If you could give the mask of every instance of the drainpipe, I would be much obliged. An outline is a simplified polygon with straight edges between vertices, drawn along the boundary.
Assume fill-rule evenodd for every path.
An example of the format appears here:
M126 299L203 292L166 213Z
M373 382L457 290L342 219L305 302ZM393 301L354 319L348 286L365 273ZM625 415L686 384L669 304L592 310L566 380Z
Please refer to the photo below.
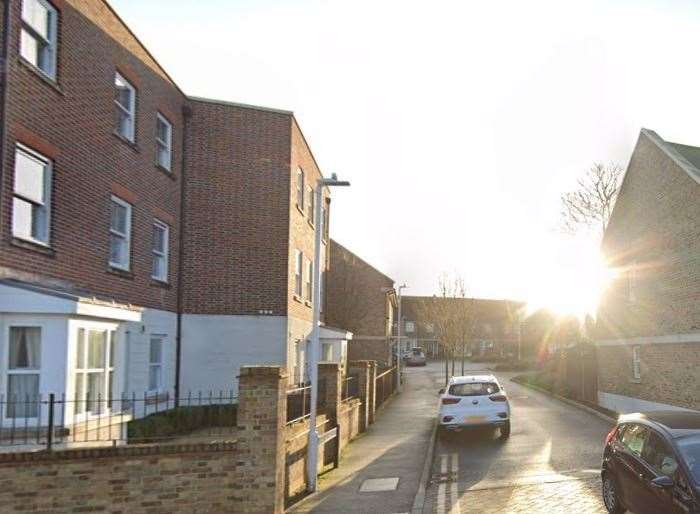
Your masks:
M10 13L12 8L11 1L8 0L4 2L3 25L3 34L4 40L0 57L0 133L0 228L2 221L2 198L3 172L5 167L7 122L8 74L9 76L9 65L8 61L9 51L9 45Z
M178 266L177 289L177 310L176 343L175 384L174 390L175 394L175 407L179 407L180 394L182 338L183 287L183 282L182 278L183 274L184 252L185 225L185 205L186 165L186 138L188 126L188 121L192 114L191 107L186 103L182 108L183 119L181 153L180 189L179 231L178 244Z

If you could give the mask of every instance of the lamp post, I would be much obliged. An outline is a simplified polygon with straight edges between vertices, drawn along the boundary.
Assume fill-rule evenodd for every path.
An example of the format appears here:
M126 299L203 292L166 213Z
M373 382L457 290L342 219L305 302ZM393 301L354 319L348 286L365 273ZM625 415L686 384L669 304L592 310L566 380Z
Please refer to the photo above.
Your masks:
M315 194L315 235L313 281L313 302L312 307L313 315L310 351L310 381L311 391L310 400L309 433L307 459L307 488L309 492L315 492L317 485L318 454L319 436L316 425L318 389L318 366L320 350L320 316L321 242L323 233L326 229L323 225L324 221L322 214L323 191L324 187L343 186L350 186L348 181L339 181L335 172L329 179L323 178L318 179Z
M401 310L402 300L401 290L407 288L406 283L397 288L398 319L397 328L397 357L396 390L399 394L402 388L401 379L401 366L402 360L401 349L401 339L402 317Z

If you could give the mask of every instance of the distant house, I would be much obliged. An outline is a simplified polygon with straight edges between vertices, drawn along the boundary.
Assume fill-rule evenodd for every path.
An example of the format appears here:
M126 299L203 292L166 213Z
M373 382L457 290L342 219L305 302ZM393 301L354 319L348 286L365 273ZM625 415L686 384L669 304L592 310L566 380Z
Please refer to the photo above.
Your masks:
M445 298L425 296L403 296L402 301L403 334L405 338L404 347L421 346L430 355L440 354L439 339L435 320L426 319L420 303L434 299L441 302L459 302L464 304L467 311L474 312L469 334L465 341L465 353L469 355L482 356L500 356L517 355L520 338L520 326L524 313L525 303L516 301L475 298Z
M675 408L700 409L700 253L700 148L667 142L652 130L642 129L621 187L620 193L603 240L602 249L609 263L618 270L618 277L599 305L596 339L599 365L599 404L620 412Z
M325 319L329 325L342 327L352 332L352 339L348 344L348 360L375 360L383 365L391 364L391 329L393 321L393 311L396 306L396 299L393 280L332 239L330 245L330 257L326 283Z

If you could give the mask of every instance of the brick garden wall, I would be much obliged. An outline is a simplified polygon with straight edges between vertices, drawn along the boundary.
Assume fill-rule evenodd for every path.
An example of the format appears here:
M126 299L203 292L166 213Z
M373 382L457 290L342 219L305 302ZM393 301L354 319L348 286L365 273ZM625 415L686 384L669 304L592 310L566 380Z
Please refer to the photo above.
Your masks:
M610 346L598 348L599 382L599 390L649 401L667 404L691 409L700 410L700 398L697 393L700 389L700 344L639 344L641 361L641 377L638 381L633 378L632 357L633 346Z
M340 440L341 451L353 439L360 433L360 419L362 403L359 399L353 399L343 402L339 407L338 412L339 424L341 427L341 442Z
M285 499L293 498L306 491L306 461L308 441L308 421L301 421L285 427ZM321 435L330 427L330 423L328 419L324 414L317 417L317 429ZM319 453L319 472L324 471L328 467L325 463L327 457L332 459L332 455L327 456L322 444Z
M212 512L223 513L241 512L240 500L237 496L237 487L241 479L237 465L237 451L235 443L153 446L63 451L49 454L41 453L0 454L0 509L3 514L26 512L60 514L85 512L127 513L131 514Z

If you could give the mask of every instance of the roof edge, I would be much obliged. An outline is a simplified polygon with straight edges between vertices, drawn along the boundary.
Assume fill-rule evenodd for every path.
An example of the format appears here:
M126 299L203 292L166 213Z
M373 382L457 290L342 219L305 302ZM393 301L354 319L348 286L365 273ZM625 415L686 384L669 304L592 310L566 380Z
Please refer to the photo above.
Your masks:
M660 149L684 171L697 183L700 184L700 170L691 163L666 141L662 138L654 131L650 129L642 128L639 132L644 135Z
M286 110L268 107L249 104L201 97L188 95L187 99L191 101L226 106L255 110L285 115L294 117L293 111Z

